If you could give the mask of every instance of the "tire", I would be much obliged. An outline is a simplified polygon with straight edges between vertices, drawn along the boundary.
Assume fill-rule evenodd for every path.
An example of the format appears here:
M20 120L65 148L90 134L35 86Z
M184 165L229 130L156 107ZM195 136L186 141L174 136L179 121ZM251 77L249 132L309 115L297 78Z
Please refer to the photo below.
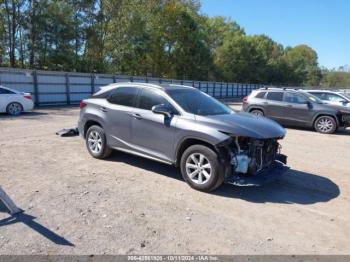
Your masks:
M264 116L264 112L262 110L258 109L254 109L250 111L250 113L259 117L263 117Z
M224 173L219 163L218 156L214 151L207 147L202 145L193 145L186 149L181 158L180 166L182 175L185 181L193 188L197 190L208 192L214 190L222 184L224 180ZM199 166L197 164L202 162Z
M20 103L16 102L11 102L11 103L7 105L6 110L6 112L10 115L15 116L20 115L23 111L23 107Z
M102 159L106 158L110 155L112 151L108 146L106 142L106 138L104 130L100 126L94 125L87 130L85 141L86 139L86 146L91 156L98 159Z
M330 116L321 116L317 118L314 124L314 127L317 132L325 134L330 134L334 133L337 129L337 124L334 118Z

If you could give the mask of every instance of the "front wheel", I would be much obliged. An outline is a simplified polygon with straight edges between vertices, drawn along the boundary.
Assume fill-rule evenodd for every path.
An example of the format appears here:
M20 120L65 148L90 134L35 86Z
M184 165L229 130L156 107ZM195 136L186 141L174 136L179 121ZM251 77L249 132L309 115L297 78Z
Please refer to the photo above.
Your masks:
M86 134L86 145L89 152L94 158L102 159L108 157L111 153L112 151L108 146L106 142L106 138L104 130L99 126L94 125L89 128Z
M207 192L211 191L215 189L223 183L224 179L224 173L220 167L217 154L214 151L207 147L202 145L194 145L186 149L181 158L181 172L184 179L191 187L198 190Z
M333 117L327 116L320 116L320 117L316 119L314 126L315 130L318 132L326 134L330 134L335 132L337 128L337 124Z

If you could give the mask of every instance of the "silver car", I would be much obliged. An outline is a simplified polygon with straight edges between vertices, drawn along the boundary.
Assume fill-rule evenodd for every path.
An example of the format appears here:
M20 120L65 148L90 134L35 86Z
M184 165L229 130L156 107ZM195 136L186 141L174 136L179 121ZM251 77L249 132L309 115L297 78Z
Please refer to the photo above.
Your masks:
M86 141L86 145L89 152L93 157L102 159L108 157L113 149L122 151L171 165L179 166L184 180L193 188L204 191L210 191L218 187L224 182L235 184L258 184L270 175L279 175L285 171L286 157L280 153L280 147L278 140L285 136L285 131L278 123L263 117L259 118L247 113L236 113L228 107L210 96L194 88L178 85L157 85L142 83L119 83L104 87L89 98L82 101L80 105L81 111L78 125L80 134Z

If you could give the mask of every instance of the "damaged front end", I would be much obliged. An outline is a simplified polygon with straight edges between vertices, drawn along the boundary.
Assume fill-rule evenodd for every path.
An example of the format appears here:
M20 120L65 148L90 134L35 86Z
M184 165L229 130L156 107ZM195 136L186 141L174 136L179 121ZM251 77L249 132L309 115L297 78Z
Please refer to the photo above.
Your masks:
M281 147L278 142L278 138L259 139L247 137L231 136L229 139L218 145L219 150L222 162L225 168L225 183L241 186L259 186L275 180L288 169L287 165L287 156L280 153Z

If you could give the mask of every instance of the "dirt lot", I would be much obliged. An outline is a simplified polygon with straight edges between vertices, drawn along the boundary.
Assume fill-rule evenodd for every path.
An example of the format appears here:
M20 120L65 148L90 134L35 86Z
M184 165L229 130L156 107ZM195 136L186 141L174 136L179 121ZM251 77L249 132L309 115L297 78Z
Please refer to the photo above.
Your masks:
M225 185L211 194L203 193L193 190L183 182L177 169L155 162L117 152L107 160L96 160L89 156L81 137L61 138L54 134L59 128L76 126L78 108L62 108L58 109L43 109L14 118L0 115L0 184L25 213L16 217L10 217L4 209L0 209L0 254L204 254L350 254L350 129L334 135L322 135L308 130L288 129L286 139L282 142L283 150L289 157L290 171L272 184L257 188L241 188Z

